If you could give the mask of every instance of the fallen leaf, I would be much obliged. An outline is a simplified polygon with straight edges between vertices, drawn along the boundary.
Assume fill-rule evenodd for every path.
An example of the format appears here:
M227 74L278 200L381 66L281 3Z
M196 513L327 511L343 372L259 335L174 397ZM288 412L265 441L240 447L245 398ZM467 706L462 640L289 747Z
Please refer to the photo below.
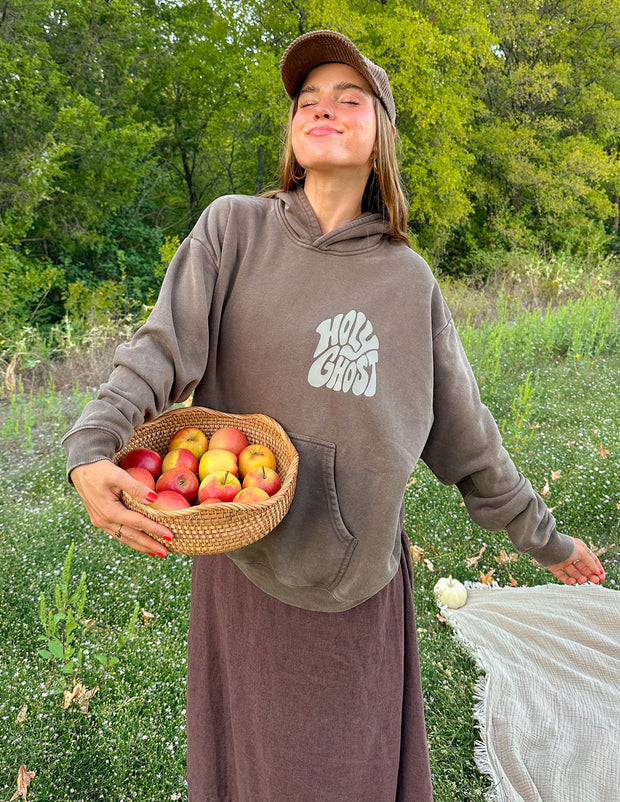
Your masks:
M27 790L31 780L35 775L35 771L28 771L25 765L22 764L19 769L17 777L17 790L11 798L11 802L21 797L25 800L27 799Z
M560 478L562 473L561 470L556 470L558 471L553 471L551 474L551 478L554 482L555 481Z
M507 553L503 548L499 555L494 558L498 564L503 564L512 562L518 559L519 555L516 553Z
M599 452L602 459L606 459L607 455L610 453L606 448L605 450L603 443L601 443L600 446Z
M443 624L447 623L447 621L448 619L444 616L438 613L436 617L437 617L438 621Z
M98 686L91 690L87 689L80 681L77 681L72 689L65 690L63 697L62 708L67 709L73 702L79 707L82 712L88 712L89 703L91 698L94 696L98 689Z
M484 545L480 548L479 555L466 558L466 563L468 567L475 566L478 562L486 549L486 545Z
M423 558L424 554L424 549L416 545L411 545L411 555L413 562L419 562Z
M551 492L550 486L548 480L545 480L545 484L543 489L542 490L540 495L543 497L549 496Z
M28 709L27 704L24 704L21 708L16 718L17 725L22 726L25 721L27 717Z
M432 572L435 570L433 564L429 559L425 558L424 563L427 569Z
M518 586L518 582L510 573L509 576L509 580L510 586L514 587Z
M154 614L150 612L143 608L141 612L142 612L144 622L145 622L147 625L154 616Z
M410 479L406 486L408 488L412 487L413 485L417 483L417 479L414 477Z
M486 573L480 572L480 580L482 584L489 585L493 585L493 575L495 569L491 569L490 571Z
M590 549L595 556L599 557L601 556L611 549L615 548L615 544L609 544L606 546L600 547L596 547L594 544L590 543L589 546Z

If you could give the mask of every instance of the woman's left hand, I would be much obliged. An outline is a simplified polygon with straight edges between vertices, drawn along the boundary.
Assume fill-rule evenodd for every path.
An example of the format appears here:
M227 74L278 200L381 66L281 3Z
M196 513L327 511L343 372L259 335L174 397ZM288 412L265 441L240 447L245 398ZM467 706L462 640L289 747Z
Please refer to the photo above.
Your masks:
M605 579L605 572L598 558L580 538L573 538L576 546L569 560L546 567L562 582L568 585L583 584L589 581L597 585Z

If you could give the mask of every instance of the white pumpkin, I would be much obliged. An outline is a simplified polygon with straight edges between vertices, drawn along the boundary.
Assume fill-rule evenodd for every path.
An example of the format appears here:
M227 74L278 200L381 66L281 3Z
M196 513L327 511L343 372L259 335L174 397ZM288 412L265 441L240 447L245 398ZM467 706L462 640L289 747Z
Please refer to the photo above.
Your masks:
M451 609L457 609L461 607L466 603L467 597L467 590L461 582L449 576L439 579L435 585L433 590L435 598L439 604L443 605Z

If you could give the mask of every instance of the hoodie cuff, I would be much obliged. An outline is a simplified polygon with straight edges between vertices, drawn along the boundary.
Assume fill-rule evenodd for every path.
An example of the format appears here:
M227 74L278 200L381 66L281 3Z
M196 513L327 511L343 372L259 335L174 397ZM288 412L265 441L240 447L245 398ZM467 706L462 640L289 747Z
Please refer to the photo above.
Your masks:
M116 436L106 430L86 428L78 430L69 434L61 441L67 455L66 477L70 483L70 474L73 469L84 464L89 464L101 460L107 460L112 461L115 453L119 446Z

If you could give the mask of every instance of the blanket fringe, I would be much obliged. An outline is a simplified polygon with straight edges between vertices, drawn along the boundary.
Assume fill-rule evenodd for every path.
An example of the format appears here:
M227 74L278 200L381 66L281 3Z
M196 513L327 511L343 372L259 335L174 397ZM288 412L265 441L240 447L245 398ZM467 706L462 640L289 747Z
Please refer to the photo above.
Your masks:
M449 616L449 610L445 609L447 616L447 621L457 639L466 649L473 658L479 672L480 672L473 689L473 713L477 726L479 737L474 746L474 761L481 775L487 778L491 784L485 792L485 799L489 802L502 802L503 796L501 792L502 777L498 777L489 758L486 743L486 710L487 676L480 652L471 641L467 639L459 629L457 622Z
M481 674L478 678L474 687L473 698L473 712L480 736L474 746L474 758L477 768L484 777L488 778L492 785L485 791L485 799L489 802L501 802L500 791L501 779L498 781L488 755L486 744L486 700L487 678L485 674Z

